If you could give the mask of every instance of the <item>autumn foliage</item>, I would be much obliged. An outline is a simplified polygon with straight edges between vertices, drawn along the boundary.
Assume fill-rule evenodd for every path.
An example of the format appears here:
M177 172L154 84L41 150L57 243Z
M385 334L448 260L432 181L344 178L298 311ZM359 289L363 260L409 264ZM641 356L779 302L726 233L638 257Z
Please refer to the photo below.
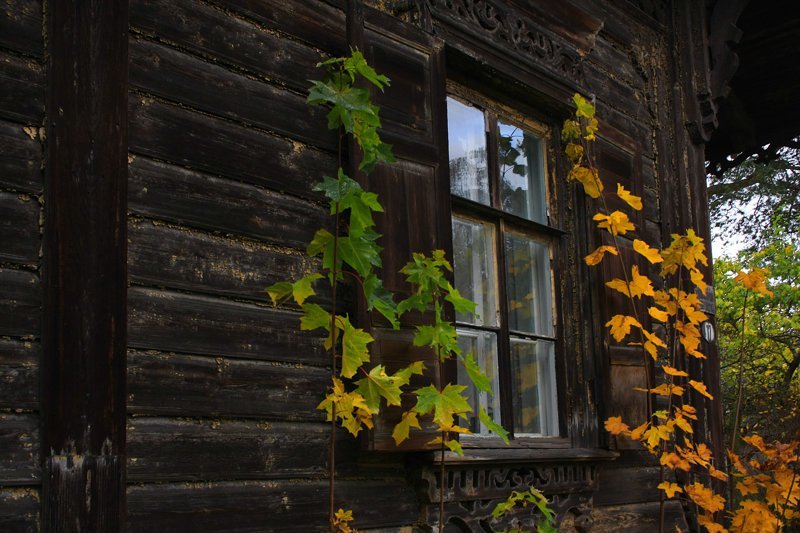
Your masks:
M618 237L636 230L627 213L619 210L609 211L606 195L613 194L633 211L642 210L642 200L618 184L615 193L606 192L591 158L591 144L599 130L594 107L580 95L575 95L576 115L565 122L562 133L567 155L573 165L567 179L579 181L588 197L601 200L602 210L593 216L599 230L607 232L613 245L603 244L584 258L587 265L596 266L607 260L618 260L625 274L623 279L613 279L605 283L609 288L623 294L630 302L631 315L617 314L605 324L613 340L641 347L648 376L653 372L657 382L635 389L647 395L648 415L646 422L632 428L616 415L605 420L605 428L613 437L635 440L656 458L661 466L661 510L660 531L664 529L663 501L667 499L683 499L695 510L697 524L712 533L732 531L751 532L780 531L788 521L800 518L800 475L798 471L798 442L767 444L758 434L742 438L749 448L741 457L730 450L728 458L715 458L707 445L695 438L694 424L698 419L697 409L689 402L690 389L710 400L714 399L706 384L689 373L685 356L704 360L700 327L708 319L696 290L705 295L708 287L702 268L708 266L705 242L690 228L683 234L673 234L670 244L661 251L636 238L632 250L660 269L658 283L640 271L638 266L625 264ZM766 283L768 273L759 269L738 273L736 280L750 291L771 296ZM732 483L735 505L716 489L722 484L713 481ZM644 301L652 329L638 312L639 301ZM654 396L662 399L657 405L666 407L654 411Z

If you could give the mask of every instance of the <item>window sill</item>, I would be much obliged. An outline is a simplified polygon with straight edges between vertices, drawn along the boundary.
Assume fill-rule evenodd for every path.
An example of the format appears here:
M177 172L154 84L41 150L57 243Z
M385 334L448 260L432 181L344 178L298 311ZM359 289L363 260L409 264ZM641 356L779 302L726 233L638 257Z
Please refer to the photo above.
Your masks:
M545 449L527 448L491 448L464 448L464 457L447 450L444 455L444 461L445 465L505 464L552 463L582 462L589 461L593 462L614 460L620 455L616 452L597 448L549 448ZM425 453L430 464L440 465L442 461L442 455L440 451Z

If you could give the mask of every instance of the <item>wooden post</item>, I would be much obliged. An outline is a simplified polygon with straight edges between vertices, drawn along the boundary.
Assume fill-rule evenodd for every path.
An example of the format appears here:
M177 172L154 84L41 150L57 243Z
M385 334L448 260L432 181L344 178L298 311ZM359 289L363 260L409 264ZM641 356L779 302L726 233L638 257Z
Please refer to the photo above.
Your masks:
M128 0L60 0L47 2L48 86L46 117L45 204L43 274L44 286L42 339L42 527L44 531L120 531L125 515L126 300L126 240L128 13Z

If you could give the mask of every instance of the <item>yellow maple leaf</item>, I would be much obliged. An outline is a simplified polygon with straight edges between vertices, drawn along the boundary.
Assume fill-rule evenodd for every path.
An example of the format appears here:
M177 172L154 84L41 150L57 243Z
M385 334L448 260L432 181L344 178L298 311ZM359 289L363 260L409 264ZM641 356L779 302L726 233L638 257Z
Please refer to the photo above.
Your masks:
M647 445L652 449L659 445L660 441L666 441L670 440L673 430L670 425L663 424L656 426L652 426L644 432L643 437L646 441Z
M729 533L728 530L714 520L713 514L708 514L704 513L698 517L698 523L704 527L708 533Z
M615 315L604 325L610 328L610 332L613 338L618 342L625 338L630 332L631 326L642 327L640 323L633 317L625 315Z
M684 391L683 387L676 385L671 385L666 383L662 383L656 387L648 389L649 388L634 387L633 390L641 392L646 392L654 394L661 396L669 397L671 395L682 396Z
M687 472L691 470L691 466L688 461L687 461L676 453L668 452L663 452L659 460L660 464L666 466L672 470L679 469Z
M745 288L754 292L773 297L774 293L767 288L766 281L769 271L761 268L752 268L748 274L740 270L733 280L742 284Z
M617 196L622 200L632 207L634 210L639 211L643 209L642 201L641 197L636 196L630 193L632 192L627 190L619 183L617 185Z
M647 277L640 274L638 266L634 265L631 272L631 277L629 283L623 280L616 278L606 283L608 287L624 294L630 297L653 296L654 292L651 280Z
M725 498L714 493L710 488L706 487L700 483L694 483L685 487L685 491L690 498L700 507L710 513L714 513L724 509Z
M689 374L686 372L672 367L667 365L663 365L662 369L665 373L671 376L682 377L687 377Z
M779 531L782 523L771 511L765 503L752 500L744 500L739 503L739 506L734 513L731 525L734 531L745 533L769 533Z
M635 239L633 243L633 249L638 253L644 257L652 264L663 262L663 258L658 250L649 246L647 243L639 239Z
M742 481L736 483L736 488L742 496L746 496L750 494L759 494L759 488L757 483L754 478L745 477Z
M711 400L715 398L709 393L705 384L701 382L693 380L689 380L689 384L697 391L702 395L706 397Z
M606 430L613 435L616 435L628 433L630 429L628 425L623 423L621 417L609 417L605 422L604 426Z
M657 486L657 488L663 490L666 494L668 498L672 498L675 494L679 492L683 493L683 490L678 484L669 482L668 481L664 481Z
M705 282L703 273L696 269L692 269L690 272L690 278L693 284L698 287L704 295L707 291L707 283Z
M697 412L696 408L689 404L685 404L679 408L681 414L687 418L694 419L692 420L697 420L698 418L696 414Z
M674 421L675 425L687 433L694 433L693 428L689 422L686 418L684 418L680 411L676 411Z
M567 178L569 180L579 181L583 186L585 193L592 198L599 198L603 190L603 185L596 170L588 168L576 163L570 171Z
M657 308L658 307L650 306L648 310L649 315L656 320L662 322L668 322L669 315L667 312Z
M722 481L727 481L728 479L728 475L724 472L716 468L712 465L710 465L709 468L709 474L712 478L713 477Z
M598 221L598 227L601 229L606 229L613 235L624 235L629 231L635 230L635 226L630 221L626 214L617 210L608 215L598 213L594 215L593 220Z
M631 438L634 440L640 440L642 436L649 426L650 425L647 421L631 431Z
M590 266L594 266L598 264L603 260L605 253L610 253L613 255L619 255L615 247L606 245L602 245L595 250L584 258L586 264Z

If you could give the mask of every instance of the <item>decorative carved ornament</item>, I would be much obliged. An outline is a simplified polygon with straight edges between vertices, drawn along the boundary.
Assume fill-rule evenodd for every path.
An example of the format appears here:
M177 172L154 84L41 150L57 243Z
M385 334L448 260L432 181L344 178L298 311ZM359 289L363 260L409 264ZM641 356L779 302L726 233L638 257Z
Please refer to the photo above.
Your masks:
M445 509L445 523L457 526L461 531L488 533L513 528L536 531L535 526L542 518L534 506L520 507L498 520L492 518L491 514L497 504L503 501L514 491L525 491L532 487L539 489L548 497L560 523L569 521L573 530L581 532L590 530L593 492L597 489L597 467L588 463L562 464L496 468L468 466L447 466L444 491ZM433 466L424 468L422 475L427 523L432 524L438 520L439 496L440 491L438 467Z
M437 26L449 25L456 27L480 38L503 53L508 53L511 49L520 55L509 60L522 59L533 65L542 66L567 78L577 81L583 79L582 61L580 55L572 47L540 28L530 19L500 1L484 0L403 0L394 4L393 12L407 21L414 24L429 32L437 33Z

